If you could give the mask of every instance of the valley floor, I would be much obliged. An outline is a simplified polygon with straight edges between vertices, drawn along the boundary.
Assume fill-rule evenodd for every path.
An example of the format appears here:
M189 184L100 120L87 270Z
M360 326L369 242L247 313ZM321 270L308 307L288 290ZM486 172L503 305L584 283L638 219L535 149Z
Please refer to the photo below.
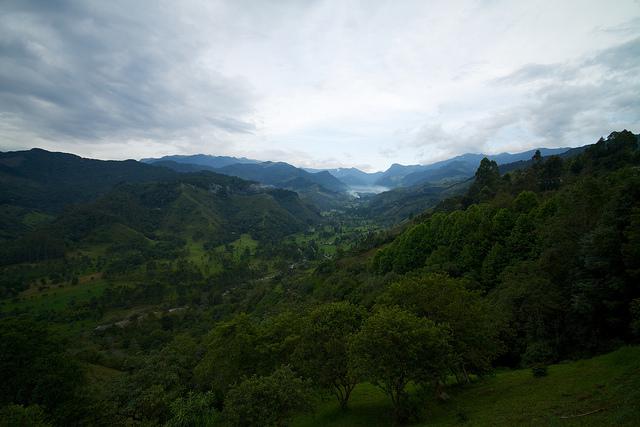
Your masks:
M546 377L534 378L528 369L497 372L495 375L465 387L448 390L453 397L445 403L431 403L427 409L427 418L420 426L451 426L455 425L478 426L640 426L640 346L622 348L614 352L590 359L564 363L550 366ZM388 426L392 424L392 411L387 397L377 388L369 384L361 384L354 390L349 409L345 412L341 412L334 401L328 401L313 415L300 417L292 424L297 427L314 426Z

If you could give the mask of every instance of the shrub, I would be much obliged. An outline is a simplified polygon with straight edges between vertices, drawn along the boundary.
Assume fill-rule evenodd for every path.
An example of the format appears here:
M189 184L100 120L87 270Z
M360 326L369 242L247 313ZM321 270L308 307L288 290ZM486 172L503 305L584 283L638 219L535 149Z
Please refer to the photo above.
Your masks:
M224 402L223 416L231 426L281 426L297 412L311 410L311 390L308 383L297 377L289 367L285 366L280 368L269 376L260 377L254 376L244 381L230 389Z
M531 370L534 377L542 377L547 376L548 372L547 371L547 366L543 364L539 364L532 367Z

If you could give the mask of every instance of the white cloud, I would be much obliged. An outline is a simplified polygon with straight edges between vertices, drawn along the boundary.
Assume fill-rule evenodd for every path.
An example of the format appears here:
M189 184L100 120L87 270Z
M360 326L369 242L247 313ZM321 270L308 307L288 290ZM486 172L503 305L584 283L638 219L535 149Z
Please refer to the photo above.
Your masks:
M355 1L273 2L251 1L75 2L50 3L22 1L4 2L0 7L0 138L3 150L40 146L107 158L141 157L175 153L233 154L288 161L307 166L346 166L358 164L381 169L394 162L409 163L434 161L464 152L519 150L538 145L582 145L623 126L637 131L640 124L638 104L631 94L638 93L637 65L640 10L636 1L569 1L515 2L503 1Z

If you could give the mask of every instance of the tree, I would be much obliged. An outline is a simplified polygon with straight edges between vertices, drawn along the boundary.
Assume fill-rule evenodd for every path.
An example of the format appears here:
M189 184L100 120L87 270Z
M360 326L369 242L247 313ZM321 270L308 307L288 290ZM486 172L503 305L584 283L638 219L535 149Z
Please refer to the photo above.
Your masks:
M388 308L381 308L365 321L363 327L353 338L350 350L354 371L380 388L392 401L396 421L403 422L409 418L407 385L411 382L425 385L434 383L444 376L451 362L451 348L449 344L449 332L428 319L416 316L395 306Z
M172 416L165 427L208 427L218 425L219 414L214 408L215 396L210 392L205 393L189 392L185 397L179 398L172 402L170 406Z
M276 315L268 317L260 323L257 329L257 342L255 350L259 356L259 364L256 368L256 373L267 373L272 371L281 365L290 364L292 361L293 354L298 344L301 331L303 326L301 317L297 314L289 311L285 311Z
M622 253L627 273L631 278L640 279L640 207L637 207L631 210L629 226L625 229L624 234L626 241L622 246Z
M40 406L36 405L25 406L12 404L4 407L0 408L0 427L50 427L51 425L46 418L46 414Z
M258 354L255 350L257 341L257 335L256 326L247 314L241 314L228 321L219 323L209 334L206 339L207 351L196 367L194 372L196 380L201 387L211 388L220 396L224 395L231 385L244 376L252 375L259 362Z
M191 369L194 363L192 359L196 354L195 344L189 338L177 336L175 340L159 352L150 355L143 359L142 364L126 376L120 376L113 383L113 392L119 414L125 419L133 419L145 422L163 422L170 418L171 403L181 395L189 382Z
M224 403L223 416L230 425L239 427L250 426L283 426L296 413L311 409L312 396L309 384L296 376L289 367L285 366L280 368L270 375L261 377L254 376L231 388L228 393Z
M505 340L511 352L509 362L519 362L520 357L531 344L541 342L546 343L550 346L552 352L556 352L567 308L561 292L541 267L539 262L525 261L506 268L500 276L500 283L491 296L495 300L498 307L496 311L503 313L509 325L508 330L512 331L512 335Z
M500 173L499 168L496 162L485 157L481 161L479 166L475 174L475 181L468 192L470 196L475 199L480 198L484 200L489 199L494 195L498 188L500 180Z
M540 150L537 149L534 154L532 158L532 159L534 163L535 164L539 163L542 159L542 156Z
M640 337L640 298L637 298L630 302L631 322L630 327L632 332L636 337Z
M481 374L490 371L493 361L500 352L501 346L498 338L500 321L495 314L495 310L478 292L467 290L465 280L452 278L445 274L434 273L426 274L418 274L410 275L395 283L380 297L379 302L390 306L397 305L418 316L430 319L440 324L447 324L451 332L451 343L455 357L454 372L457 377L469 381L468 373Z
M41 406L62 424L79 400L77 393L84 382L83 374L78 365L65 354L62 344L51 331L41 324L30 320L10 318L0 321L0 393L0 405L5 405L10 403L26 405L36 404Z
M540 187L543 191L556 189L559 187L562 173L563 171L563 163L562 159L558 156L551 156L544 162L542 170L540 176Z
M352 391L357 383L357 376L350 370L348 356L348 344L351 336L359 330L363 316L363 311L358 307L347 302L337 302L323 305L312 311L307 319L302 338L296 354L296 358L303 373L322 387L331 390L338 400L342 410L346 408Z

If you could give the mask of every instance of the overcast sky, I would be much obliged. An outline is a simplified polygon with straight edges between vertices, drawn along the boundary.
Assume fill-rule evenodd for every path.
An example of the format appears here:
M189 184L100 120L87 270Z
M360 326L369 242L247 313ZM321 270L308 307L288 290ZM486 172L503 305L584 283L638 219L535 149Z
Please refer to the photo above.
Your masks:
M118 159L201 153L287 161L300 166L319 167L356 166L370 171L384 169L394 162L406 164L428 163L466 152L514 152L536 147L576 146L591 143L614 130L640 131L640 0L571 1L401 1L239 1L49 1L3 0L0 4L0 151L39 147L98 158Z

